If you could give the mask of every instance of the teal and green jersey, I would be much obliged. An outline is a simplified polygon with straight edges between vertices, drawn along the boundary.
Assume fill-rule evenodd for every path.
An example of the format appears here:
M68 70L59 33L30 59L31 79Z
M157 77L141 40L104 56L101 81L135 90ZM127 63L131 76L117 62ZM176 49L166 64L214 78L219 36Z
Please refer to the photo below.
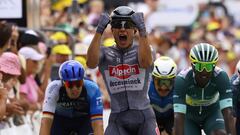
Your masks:
M192 69L191 68L181 71L177 76L175 80L174 89L173 99L174 107L174 112L183 113L189 118L194 117L194 119L203 119L203 117L198 117L201 116L208 116L208 114L213 112L219 109L223 109L228 107L232 107L232 92L230 84L229 78L225 71L224 71L218 67L215 67L213 75L208 84L203 88L197 86L194 78L194 74Z

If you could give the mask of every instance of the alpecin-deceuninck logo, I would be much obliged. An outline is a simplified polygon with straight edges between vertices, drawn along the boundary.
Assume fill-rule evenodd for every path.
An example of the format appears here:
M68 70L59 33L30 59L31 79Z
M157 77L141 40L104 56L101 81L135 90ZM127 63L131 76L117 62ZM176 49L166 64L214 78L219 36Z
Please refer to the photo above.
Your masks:
M132 65L124 64L120 64L122 65L113 66L109 66L109 75L113 77L119 78L120 79L124 79L128 78L132 75L135 75L140 73L139 70L139 66L136 64Z

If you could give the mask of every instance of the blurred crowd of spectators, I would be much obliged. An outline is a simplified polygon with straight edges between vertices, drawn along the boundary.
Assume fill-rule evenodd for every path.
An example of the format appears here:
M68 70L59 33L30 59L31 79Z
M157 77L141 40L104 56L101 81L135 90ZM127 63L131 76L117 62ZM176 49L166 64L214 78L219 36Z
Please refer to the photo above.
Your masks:
M103 94L104 104L105 108L109 108L109 98L101 75L97 69L89 69L86 65L86 54L97 25L101 13L106 12L110 13L113 8L120 5L124 5L128 4L132 5L137 4L141 6L145 16L145 20L151 27L151 20L147 19L155 12L157 12L158 4L161 0L118 1L114 4L112 0L80 0L76 1L68 0L41 0L40 7L40 19L42 28L58 28L64 31L48 32L44 32L44 36L36 31L30 30L19 32L16 25L6 22L0 22L0 51L1 55L0 60L1 85L0 92L0 112L1 124L0 128L4 126L4 122L10 117L15 117L14 122L20 125L21 121L19 116L34 112L41 109L42 100L44 96L44 92L49 81L58 79L58 69L61 63L69 59L73 59L77 60L83 64L86 70L86 77L98 83ZM218 64L218 66L224 69L230 77L235 71L235 67L240 57L240 27L235 23L233 18L223 3L218 2L216 3L203 3L199 4L199 13L195 22L189 26L178 26L170 29L159 27L148 28L149 34L149 42L157 53L157 57L165 55L174 59L178 66L179 71L189 66L188 54L191 47L196 43L204 41L213 45L218 49L220 58ZM103 35L102 45L106 46L110 46L114 44L114 40L111 34L110 25ZM47 42L42 36L47 37Z

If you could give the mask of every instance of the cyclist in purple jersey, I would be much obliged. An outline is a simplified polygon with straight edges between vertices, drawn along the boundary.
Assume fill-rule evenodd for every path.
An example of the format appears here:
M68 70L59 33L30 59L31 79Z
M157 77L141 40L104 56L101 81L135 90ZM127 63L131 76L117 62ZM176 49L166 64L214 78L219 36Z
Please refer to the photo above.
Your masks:
M106 135L153 135L159 133L156 123L155 116L150 104L148 96L148 91L150 76L152 69L151 65L153 60L152 56L152 52L148 42L146 30L144 22L143 13L138 13L134 11L129 7L125 6L120 6L113 11L110 17L106 14L102 14L94 37L88 50L87 57L87 63L88 67L93 68L99 66L100 71L103 76L111 101L111 112L108 126L105 132ZM100 46L102 35L106 27L110 22L111 28L116 44L110 47ZM138 33L138 39L139 45L133 44L134 37L137 31Z

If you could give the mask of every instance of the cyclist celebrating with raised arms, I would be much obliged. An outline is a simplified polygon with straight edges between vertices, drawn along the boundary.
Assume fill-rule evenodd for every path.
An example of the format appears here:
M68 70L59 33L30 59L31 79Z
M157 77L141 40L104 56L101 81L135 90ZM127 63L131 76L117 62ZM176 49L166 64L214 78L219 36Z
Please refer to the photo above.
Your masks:
M202 128L207 135L223 135L228 134L235 135L235 131L234 127L232 111L232 92L229 79L225 71L216 66L218 59L218 52L215 47L207 43L200 43L192 47L189 57L191 61L191 68L181 71L177 76L175 80L173 100L174 104L174 133L177 135L201 135L201 130Z
M63 63L60 67L59 72L59 76L61 80L56 80L51 82L48 86L46 91L45 96L43 107L43 113L40 131L40 135L67 135L71 134L82 135L88 135L94 133L94 135L103 135L103 124L102 117L103 107L102 103L101 94L97 84L91 81L83 79L84 77L84 68L78 61L70 60Z
M113 11L110 17L104 13L101 17L95 35L88 50L87 57L87 64L89 68L94 68L98 66L103 77L111 100L111 114L110 114L108 126L105 132L105 135L154 135L160 132L157 127L154 113L150 105L150 101L148 97L148 89L150 77L152 61L152 53L148 42L146 30L144 22L143 13L138 13L134 11L129 7L125 6L120 6ZM110 22L111 28L116 44L110 47L106 47L102 46L100 47L102 35L106 27ZM134 36L137 31L139 32L138 41L139 45L133 44Z
M173 122L174 122L173 107L173 97L172 99L173 94L173 90L174 80L176 76L177 72L177 68L176 64L170 57L162 56L155 60L154 64L154 68L152 74L152 80L150 84L149 92L148 93L150 98L150 102L152 106L155 113L158 126L161 132L165 131L164 130L170 135L172 134Z

